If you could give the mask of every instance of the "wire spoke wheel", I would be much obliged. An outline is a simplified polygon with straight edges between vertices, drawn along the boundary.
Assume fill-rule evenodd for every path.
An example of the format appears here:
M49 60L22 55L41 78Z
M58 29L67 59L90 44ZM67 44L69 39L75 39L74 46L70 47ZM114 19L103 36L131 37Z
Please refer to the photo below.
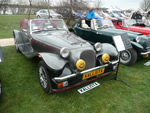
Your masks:
M43 90L47 93L51 93L51 85L50 74L49 76L50 72L47 68L45 62L42 60L41 60L38 65L38 72L40 84Z
M45 88L47 87L47 76L44 68L42 66L39 68L39 72L40 82L44 89Z

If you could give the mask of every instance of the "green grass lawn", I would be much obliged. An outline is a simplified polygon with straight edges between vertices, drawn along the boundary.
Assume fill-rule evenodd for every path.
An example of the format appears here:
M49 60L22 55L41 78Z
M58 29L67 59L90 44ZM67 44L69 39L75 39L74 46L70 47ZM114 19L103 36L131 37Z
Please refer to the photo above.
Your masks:
M20 27L19 29L20 25L20 21L23 19L27 19L28 17L28 15L0 15L0 38L12 38L13 37L12 32L14 29L18 29L19 31ZM31 18L34 18L35 16L36 15L31 15Z
M0 39L5 38L12 38L13 37L12 33L14 29L16 29L20 30L20 21L23 19L27 19L28 17L28 15L0 15ZM71 25L75 22L71 21L70 24L69 29L71 26ZM35 18L36 16L35 15L31 15L31 18ZM65 22L67 22L66 20Z
M119 70L119 74L121 78L131 85L131 87L126 86L125 84L118 80L111 80L101 83L103 81L107 78L112 77L110 76L104 77L100 79L96 80L98 82L102 84L100 86L92 90L81 95L76 90L80 88L90 83L88 83L74 88L60 93L55 93L48 95L44 93L40 86L38 78L37 65L37 60L33 59L29 59L25 57L20 53L16 53L14 45L9 47L2 47L3 54L5 61L2 63L0 63L0 78L2 79L3 91L3 97L0 103L0 113L150 113L150 72L149 67L144 66L144 63L149 61L144 59L138 61L134 66L130 67L125 66L121 65Z

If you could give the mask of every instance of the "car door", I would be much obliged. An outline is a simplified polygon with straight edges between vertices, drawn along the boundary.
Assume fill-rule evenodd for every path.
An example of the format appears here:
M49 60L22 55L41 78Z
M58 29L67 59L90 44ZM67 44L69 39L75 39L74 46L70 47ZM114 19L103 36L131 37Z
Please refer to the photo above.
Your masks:
M101 30L96 31L98 30L89 29L78 27L77 27L75 31L76 34L86 40L89 41L89 42L94 44L94 43L98 42L105 43L109 43L113 44L113 42L112 37L111 37L108 35L102 32L101 31Z
M96 42L107 43L113 44L113 40L111 35L110 37L110 35L103 32L103 29L93 30L91 29L90 33L90 37L92 37L92 41L96 43Z
M91 36L90 34L91 30L90 28L86 29L88 28L83 28L79 26L75 26L74 29L74 33L84 39L88 41L93 42L94 40Z

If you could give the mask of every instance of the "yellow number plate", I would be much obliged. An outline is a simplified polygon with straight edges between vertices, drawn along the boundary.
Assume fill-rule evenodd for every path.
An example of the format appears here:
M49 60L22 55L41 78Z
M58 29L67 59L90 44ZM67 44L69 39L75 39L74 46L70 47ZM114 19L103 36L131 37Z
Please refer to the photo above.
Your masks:
M105 68L104 68L91 72L87 73L83 75L83 80L93 77L100 74L104 73Z

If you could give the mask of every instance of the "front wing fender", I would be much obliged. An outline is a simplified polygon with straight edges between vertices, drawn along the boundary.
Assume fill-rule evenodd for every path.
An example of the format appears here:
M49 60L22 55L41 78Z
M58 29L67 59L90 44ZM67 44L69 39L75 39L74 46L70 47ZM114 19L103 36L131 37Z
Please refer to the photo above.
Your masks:
M130 41L132 46L134 46L132 47L138 50L143 50L144 48L139 44L135 42L131 41Z
M50 53L39 53L40 57L41 56L45 63L48 67L49 68L56 71L63 69L65 65L68 61L62 58L61 57L61 56L56 54Z
M103 43L102 46L103 47L101 51L97 53L96 57L97 56L102 55L106 53L112 56L118 56L118 52L114 46L110 44L106 43Z

